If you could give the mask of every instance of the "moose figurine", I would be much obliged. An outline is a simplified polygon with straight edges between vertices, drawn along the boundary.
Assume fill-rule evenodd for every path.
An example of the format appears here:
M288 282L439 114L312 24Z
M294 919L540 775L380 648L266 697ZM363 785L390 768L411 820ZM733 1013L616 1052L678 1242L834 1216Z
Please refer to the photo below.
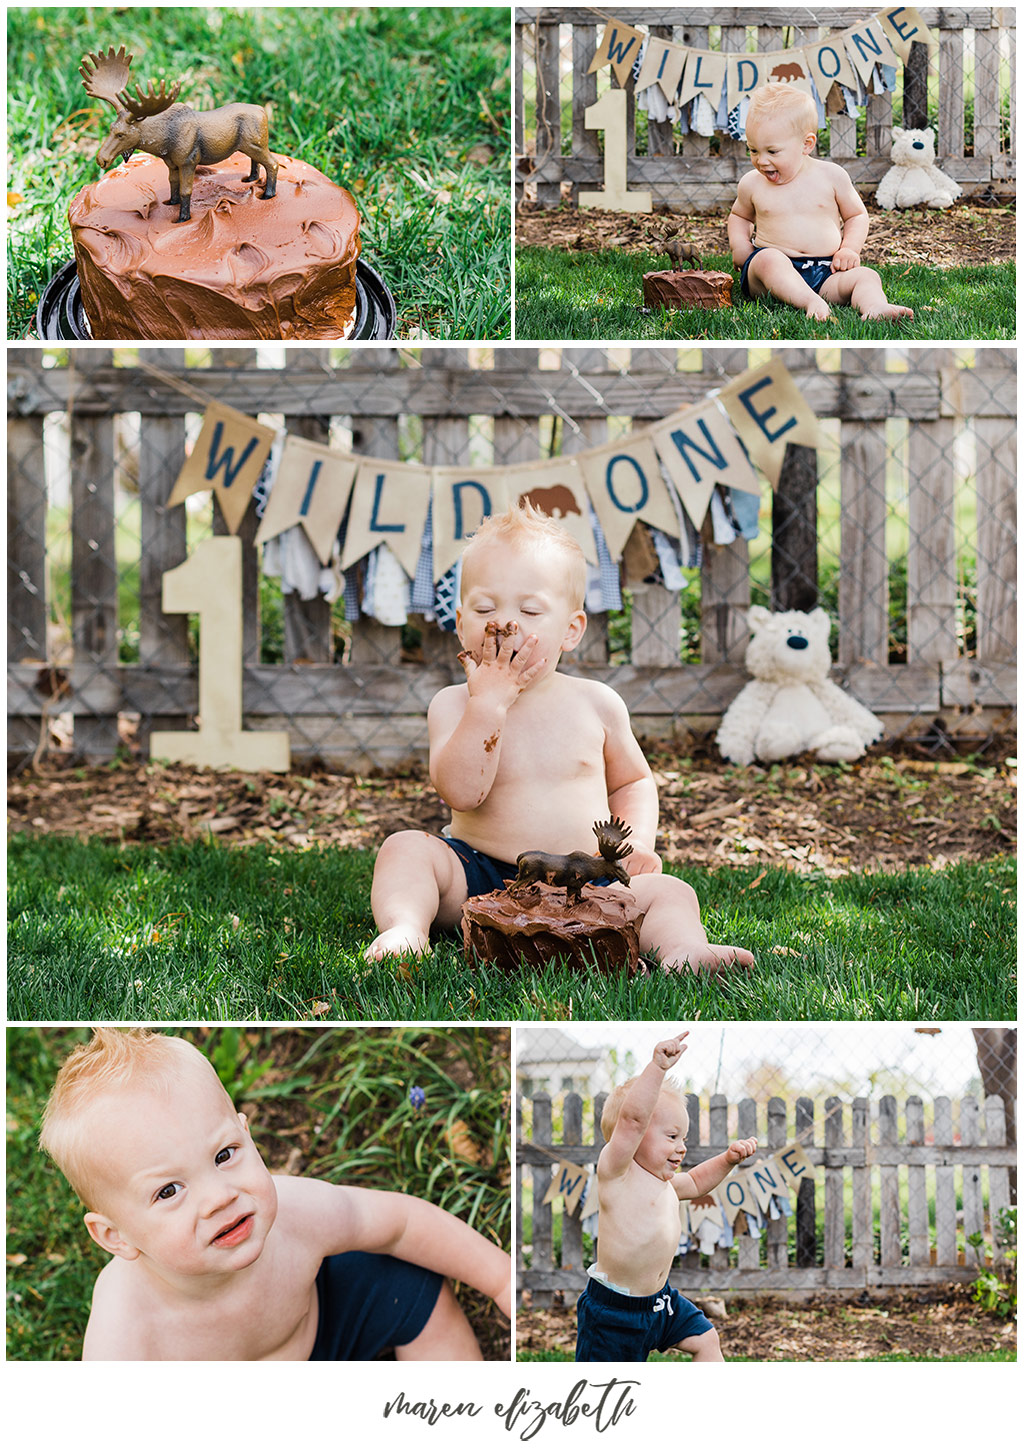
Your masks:
M537 851L526 851L517 857L517 879L509 883L509 893L514 897L538 881L566 888L566 904L581 902L584 885L608 877L628 886L630 877L619 862L632 853L632 845L624 842L632 829L616 818L607 821L595 823L593 827L598 843L599 854L595 856L578 851L563 855Z
M251 159L251 168L246 181L258 182L260 163L265 169L264 199L274 198L278 168L268 148L269 123L264 107L253 104L235 103L208 110L196 110L176 101L182 83L175 81L168 93L163 79L157 92L151 80L145 96L137 83L134 98L127 90L131 57L122 46L116 53L111 46L105 55L87 54L79 68L87 95L110 103L117 117L96 157L100 167L109 168L120 156L126 161L136 149L160 157L168 166L171 205L179 204L178 223L188 221L196 165L217 163L238 150Z

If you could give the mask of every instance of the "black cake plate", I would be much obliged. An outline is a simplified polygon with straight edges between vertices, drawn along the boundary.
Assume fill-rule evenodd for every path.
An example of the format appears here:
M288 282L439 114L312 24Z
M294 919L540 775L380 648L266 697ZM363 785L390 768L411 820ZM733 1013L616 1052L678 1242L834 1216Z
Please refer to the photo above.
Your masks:
M93 337L82 303L76 265L73 259L65 263L52 277L43 292L36 312L36 331L39 338L45 340L88 340ZM356 267L356 308L354 329L342 342L393 339L397 324L397 314L395 301L383 278L369 263L360 257Z

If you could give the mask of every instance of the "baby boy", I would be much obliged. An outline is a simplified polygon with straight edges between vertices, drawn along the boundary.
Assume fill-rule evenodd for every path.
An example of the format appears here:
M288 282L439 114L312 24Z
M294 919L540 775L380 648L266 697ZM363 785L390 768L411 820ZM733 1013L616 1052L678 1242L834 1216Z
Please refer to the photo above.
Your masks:
M712 1325L696 1307L669 1286L669 1274L681 1235L679 1200L701 1197L722 1182L731 1169L756 1152L756 1138L735 1141L725 1152L681 1172L689 1121L681 1089L664 1075L684 1054L686 1033L656 1045L652 1059L642 1073L612 1090L603 1110L600 1126L606 1142L597 1162L598 1238L595 1264L588 1270L589 1280L577 1303L577 1362L644 1362L652 1351L680 1348L698 1361L722 1361L719 1339Z
M747 299L771 295L822 321L830 316L830 304L850 304L865 318L895 318L913 315L913 310L888 302L878 273L860 264L860 254L868 232L868 211L847 174L840 165L811 156L816 143L817 109L811 96L779 81L756 89L751 99L746 125L747 146L754 170L742 176L728 222L728 237L735 265L741 268L741 290Z
M456 1218L416 1197L268 1173L241 1113L237 1113L210 1062L190 1042L171 1036L103 1028L65 1061L47 1104L40 1141L87 1206L85 1223L93 1240L112 1257L96 1280L83 1351L84 1360L373 1360L386 1349L407 1360L480 1360L480 1349L446 1279L460 1279L491 1296L507 1315L511 1308L510 1256Z
M522 851L596 851L593 823L615 816L631 827L632 854L623 862L631 884L615 892L632 896L645 915L640 934L641 951L656 953L667 969L715 970L730 963L753 964L749 951L708 943L694 890L682 880L662 873L655 845L659 804L653 775L634 736L625 704L607 684L558 673L559 656L579 645L587 624L583 606L587 566L580 546L566 530L527 504L485 521L464 550L457 624L467 682L443 688L429 704L428 725L431 781L453 813L446 838L409 830L388 836L377 857L372 888L372 909L380 932L365 952L369 959L424 951L431 930L455 927L468 897L503 888L504 880L516 878L516 859Z

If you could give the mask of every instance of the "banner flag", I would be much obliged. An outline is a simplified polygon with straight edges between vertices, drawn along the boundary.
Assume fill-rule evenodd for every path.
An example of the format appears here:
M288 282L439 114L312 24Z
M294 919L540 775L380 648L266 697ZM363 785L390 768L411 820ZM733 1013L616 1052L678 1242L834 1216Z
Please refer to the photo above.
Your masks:
M819 421L807 405L782 359L776 359L761 367L747 371L721 389L719 397L750 457L767 475L773 486L777 486L787 443L798 443L818 448L822 443Z
M749 1186L746 1170L738 1164L718 1186L717 1190L722 1204L731 1223L735 1223L736 1218L740 1212L758 1214L758 1204Z
M877 17L882 29L893 48L905 64L909 58L912 44L916 42L931 46L932 38L930 31L917 9L909 6L897 6L881 10Z
M167 502L168 507L182 503L192 494L213 488L230 534L236 534L246 513L254 487L263 469L276 437L277 431L217 401L207 406L199 436L178 477Z
M727 73L727 57L723 53L700 50L688 50L679 95L679 106L683 105L697 96L704 96L716 112Z
M597 563L596 547L590 523L587 491L577 456L563 456L530 464L506 467L504 471L509 503L527 499L539 510L555 519L579 543L587 561L593 565Z
M687 53L685 49L652 36L649 39L640 70L635 82L635 90L638 92L653 84L658 84L669 103L674 100L682 77Z
M420 554L423 530L430 501L430 466L364 458L360 461L355 479L341 565L344 570L383 543L389 546L410 578L415 576Z
M589 1175L586 1168L567 1161L559 1161L543 1200L544 1204L552 1203L557 1196L563 1198L566 1212L572 1215L578 1203Z
M852 88L856 87L857 77L851 64L842 38L837 36L805 46L804 53L809 63L811 72L820 96L825 99L833 85L837 84Z
M577 460L613 560L618 560L638 518L672 535L678 534L679 523L661 471L650 433L636 433L612 445L581 452L572 458Z
M784 82L810 95L814 93L810 78L810 66L802 48L796 48L792 50L767 53L758 58L763 62L765 82Z
M716 484L760 495L760 482L729 418L712 398L701 405L685 409L661 422L650 431L659 456L693 525L699 530L705 516Z
M890 44L877 18L855 27L851 27L844 35L847 53L863 83L867 85L876 64L895 67L899 65L899 59Z
M302 526L321 563L325 566L330 562L339 527L349 500L358 465L358 461L301 437L288 434L267 505L256 539L256 544L263 544L294 525Z
M625 85L645 37L636 29L612 18L606 25L598 49L590 66L588 75L610 64L621 87Z
M748 1185L762 1213L767 1213L771 1197L789 1197L788 1186L773 1156L750 1167L747 1172Z
M485 518L503 513L509 503L505 472L501 467L489 467L474 471L471 467L432 467L434 580L439 581L459 558L468 538L476 531Z
M803 1149L799 1142L794 1142L773 1154L774 1160L780 1168L784 1177L793 1187L798 1188L803 1178L813 1179L813 1168L807 1160Z

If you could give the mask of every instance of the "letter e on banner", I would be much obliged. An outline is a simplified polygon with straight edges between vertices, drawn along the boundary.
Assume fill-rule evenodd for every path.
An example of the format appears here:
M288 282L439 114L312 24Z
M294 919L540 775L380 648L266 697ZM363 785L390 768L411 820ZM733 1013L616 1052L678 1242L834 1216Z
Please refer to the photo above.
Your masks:
M774 1159L781 1167L784 1175L791 1184L797 1187L803 1178L813 1178L813 1170L807 1160L801 1145L797 1143L793 1143L774 1154Z
M777 487L787 443L798 443L817 448L822 442L819 423L781 360L777 359L760 368L746 371L721 390L719 397L751 458Z

